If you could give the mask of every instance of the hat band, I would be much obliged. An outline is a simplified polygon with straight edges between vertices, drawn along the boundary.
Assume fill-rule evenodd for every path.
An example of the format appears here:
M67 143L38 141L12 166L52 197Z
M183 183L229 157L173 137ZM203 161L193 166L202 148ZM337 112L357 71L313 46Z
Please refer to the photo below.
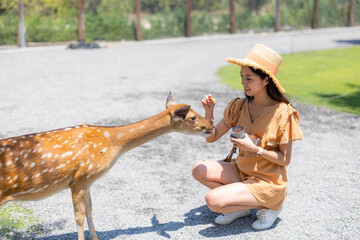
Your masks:
M260 56L253 52L249 52L246 57L246 58L255 62L261 66L266 68L266 70L268 70L272 72L274 76L277 74L278 68L276 67L272 64Z

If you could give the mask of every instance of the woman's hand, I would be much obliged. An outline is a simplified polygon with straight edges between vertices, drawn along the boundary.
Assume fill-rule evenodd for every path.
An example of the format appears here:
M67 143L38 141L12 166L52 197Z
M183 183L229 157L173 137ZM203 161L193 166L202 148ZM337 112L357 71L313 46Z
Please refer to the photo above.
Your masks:
M202 104L203 107L205 111L205 115L206 119L211 120L212 120L213 114L213 112L215 105L216 100L210 95L212 94L207 94L209 95L205 95L205 97L201 100Z
M239 139L231 137L230 138L235 147L236 147L244 151L252 152L254 153L258 152L259 148L253 143L248 134L245 134L245 138L241 139Z

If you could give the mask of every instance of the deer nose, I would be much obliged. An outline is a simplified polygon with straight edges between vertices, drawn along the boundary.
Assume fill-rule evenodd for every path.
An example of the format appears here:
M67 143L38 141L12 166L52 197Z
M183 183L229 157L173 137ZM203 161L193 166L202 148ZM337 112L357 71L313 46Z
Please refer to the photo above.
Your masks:
M205 130L204 133L207 134L212 134L213 130Z

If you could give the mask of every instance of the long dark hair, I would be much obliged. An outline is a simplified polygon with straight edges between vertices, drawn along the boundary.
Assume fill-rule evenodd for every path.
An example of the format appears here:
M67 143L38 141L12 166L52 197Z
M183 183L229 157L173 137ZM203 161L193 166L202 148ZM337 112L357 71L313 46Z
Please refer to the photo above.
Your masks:
M250 70L264 80L267 76L269 80L269 82L266 86L267 93L270 98L278 102L283 102L287 104L291 103L290 102L289 98L280 92L273 81L269 75L260 69L256 69L252 67L249 66ZM247 100L251 100L255 97L252 96L249 96L245 94L245 96L249 99Z

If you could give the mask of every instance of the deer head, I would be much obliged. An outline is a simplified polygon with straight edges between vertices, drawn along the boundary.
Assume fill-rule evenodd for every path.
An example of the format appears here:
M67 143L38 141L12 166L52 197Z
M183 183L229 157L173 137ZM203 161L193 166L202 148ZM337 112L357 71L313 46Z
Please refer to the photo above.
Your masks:
M213 129L212 124L207 120L192 110L190 105L182 104L175 104L175 100L172 92L170 92L167 99L166 105L166 109L168 109L170 113L171 117L171 125L173 130L178 132L191 134L195 134L197 133L202 136L207 137L212 133Z

